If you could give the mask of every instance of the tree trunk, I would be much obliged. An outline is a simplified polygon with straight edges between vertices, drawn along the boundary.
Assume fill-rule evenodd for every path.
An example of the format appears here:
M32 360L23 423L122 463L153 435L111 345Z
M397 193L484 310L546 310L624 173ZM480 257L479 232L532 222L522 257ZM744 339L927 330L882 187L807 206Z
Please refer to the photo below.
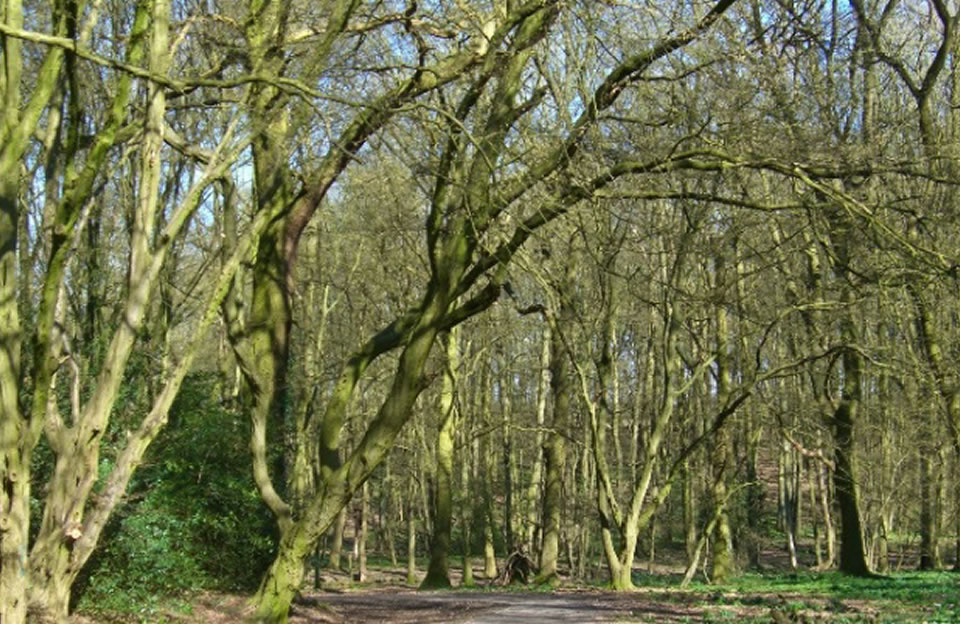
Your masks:
M799 490L794 478L796 471L796 459L791 446L785 437L780 440L779 459L779 475L778 486L781 491L779 497L781 510L780 514L782 529L786 538L786 544L790 559L791 568L796 569L798 565L796 539L797 534L798 520L796 511L799 505Z
M347 513L346 506L338 514L333 533L333 541L331 547L329 561L329 568L335 571L339 570L341 566L342 551L343 545L343 537L346 525Z
M934 570L937 566L938 556L936 542L936 521L933 498L934 494L933 473L931 450L929 445L924 445L920 450L920 534L921 535L919 570Z
M844 395L834 415L835 463L834 482L835 492L840 511L841 529L840 557L839 568L841 572L858 576L869 576L870 571L867 563L860 516L854 441L854 430L859 403L860 387L860 355L848 347L843 356L845 378Z
M516 470L515 465L515 456L513 451L512 402L513 383L512 372L506 371L498 382L501 407L502 461L503 491L504 495L503 524L505 547L508 553L517 549L516 536L514 528L514 487Z
M888 514L883 510L881 510L880 519L880 533L877 548L877 553L876 557L877 565L876 569L878 573L886 573L889 569L889 537L891 528Z
M437 262L437 273L418 310L418 320L400 356L391 388L369 428L346 462L323 479L323 496L314 498L306 508L302 517L282 534L275 562L268 570L257 593L253 598L254 620L267 623L286 623L291 599L299 587L303 574L302 561L333 522L340 510L386 457L396 437L411 415L414 404L424 388L424 368L439 330L439 325L449 308L456 279L462 270L467 252L456 238L444 244L443 255ZM300 561L298 572L291 562L296 559Z
M290 605L302 582L304 574L303 558L312 550L308 537L302 533L291 531L282 537L277 556L271 565L252 601L255 608L253 618L255 622L274 623L287 623Z
M498 573L495 548L495 542L496 518L493 493L493 486L495 463L493 447L489 435L483 437L480 441L480 450L482 470L480 475L482 515L483 521L484 578L490 580L496 578ZM484 367L481 372L480 411L483 416L483 423L491 423L489 376L488 368Z
M714 477L712 492L712 502L716 519L712 544L711 582L719 584L727 582L736 572L736 563L733 548L733 541L729 515L726 509L728 496L727 473L729 463L728 456L733 456L729 446L729 437L726 429L722 429L714 435L713 461Z
M461 442L463 450L463 459L460 472L460 517L462 529L462 587L473 587L475 584L473 572L473 547L472 530L474 515L480 507L477 503L474 489L477 477L470 467L476 468L478 460L476 448L470 444L470 429L465 423L461 428ZM471 397L466 405L475 406L475 398ZM465 419L471 416L471 409L462 415ZM470 350L469 346L465 346L463 351L467 354Z
M22 98L23 46L19 38L4 36L0 42L0 56L3 60L3 77L0 81L0 352L4 353L0 361L0 621L4 624L22 624L26 623L28 579L28 553L30 529L31 467L32 452L38 440L42 423L29 418L20 404L22 385L22 353L23 331L18 308L19 282L26 278L17 274L18 230L21 219L20 200L22 157L27 149L42 112L56 91L64 52L56 47L48 51L41 70L29 79L34 82L30 105L36 109L25 115ZM8 0L0 5L0 14L6 27L23 29L24 12L21 0ZM55 125L51 116L47 123Z
M0 482L0 620L5 624L22 624L26 622L27 600L27 558L30 512L30 445L24 448L22 431L27 425L19 405L21 334L17 304L16 245L18 210L19 166L0 169L0 330L0 348L7 356L0 359ZM5 61L12 47L20 45L9 38L4 38ZM7 115L15 112L7 109Z
M538 378L537 403L537 430L535 435L534 454L534 461L525 500L525 505L527 510L525 543L527 553L537 552L537 545L538 524L541 532L540 540L542 545L542 536L544 520L541 514L541 483L544 479L543 471L546 458L546 448L544 444L544 432L550 375L550 338L549 328L545 328L542 340L540 363L540 374Z
M757 421L758 419L753 410L749 410L745 419L746 459L746 501L748 535L746 542L749 566L753 570L759 567L761 544L761 520L764 507L763 503L764 489L763 484L759 482L758 458L759 454L759 443L762 431Z
M367 579L367 553L368 531L369 526L368 517L369 512L368 505L368 494L369 486L366 480L361 488L362 493L358 510L356 526L355 537L357 556L357 571L355 580L364 583Z
M430 557L427 573L419 589L450 588L448 559L450 547L453 509L452 492L453 462L453 438L456 426L455 396L456 370L458 363L458 332L454 330L446 335L446 359L440 403L441 420L436 442L436 467L433 492L433 532L430 547Z
M407 562L406 581L408 585L416 585L416 526L415 515L413 512L414 505L408 505L407 528Z
M390 560L392 569L398 567L394 518L402 516L400 508L396 478L392 475L391 464L388 457L386 464L385 477L381 490L381 498L386 508L386 512L380 514L380 522L382 533Z
M111 415L137 335L150 311L150 304L169 246L154 243L154 235L177 236L176 217L191 209L185 202L178 205L168 224L174 229L156 232L161 173L162 125L165 108L164 89L152 83L147 89L146 115L143 119L143 142L139 161L140 173L130 232L130 245L123 321L113 334L93 391L81 409L79 399L72 406L73 425L68 427L60 417L50 415L46 435L57 458L44 506L42 521L31 550L28 577L30 606L39 621L60 621L67 616L71 586L95 547L101 531L147 446L165 421L169 403L162 405L159 397L138 431L129 433L96 505L86 504L100 476L100 445ZM40 324L53 321L57 314L56 294L61 291L67 252L75 234L82 205L90 199L93 179L119 129L132 91L132 78L127 76L120 78L107 122L100 130L98 147L88 155L82 175L72 167L65 185L70 189L58 206L49 270L45 280ZM149 50L148 64L153 73L167 72L169 2L142 2L137 4L127 57L134 64L141 63ZM55 354L44 349L34 364L34 412L49 413L47 401L56 370L46 366ZM162 376L167 379L163 396L171 401L182 379L169 379L165 369ZM45 342L53 335L49 333L37 342Z
M541 584L556 583L558 573L559 545L563 505L563 479L566 468L566 452L565 437L569 415L570 401L568 356L564 350L557 332L551 331L549 324L544 331L544 341L550 344L549 360L551 389L553 396L553 410L552 427L544 447L545 465L545 483L543 501L543 536L540 557L540 571L534 582ZM557 323L562 326L559 331L563 331L570 321L571 310L562 300Z
M252 273L252 292L250 296L248 322L242 333L233 321L230 335L246 384L246 406L252 426L250 444L254 481L262 499L275 517L281 536L291 529L293 509L277 490L275 483L285 483L281 467L269 465L268 450L271 445L267 435L284 431L289 391L287 384L292 323L293 268L295 246L300 237L292 238L287 231L287 219L280 219L273 223L260 240ZM259 83L252 89L250 112L257 134L251 145L254 183L254 207L257 212L287 213L293 197L291 176L288 165L288 147L285 140L289 131L289 114L284 108L284 98L276 86L269 83ZM250 62L264 73L280 75L283 62L277 41L283 38L284 23L288 9L280 3L266 3L256 18L247 21L245 34L250 48Z
M955 506L960 506L960 449L954 448L953 478L954 502ZM955 526L954 559L953 571L960 571L960 511L955 514Z
M713 481L712 494L713 515L716 520L714 527L711 582L721 584L727 582L736 572L736 564L729 515L726 510L728 496L728 480L732 471L733 459L733 452L730 446L730 436L726 427L714 433L711 463ZM715 256L716 287L720 297L720 304L715 307L717 358L717 384L716 401L718 410L723 408L731 397L732 391L733 358L731 354L731 341L727 311L722 297L725 290L726 258L722 252Z
M808 496L808 502L811 520L810 521L814 544L815 565L818 570L823 564L823 558L822 533L817 513L816 482L815 474L819 471L819 467L814 459L808 459L806 468Z
M936 569L942 569L944 566L941 550L941 539L944 527L946 523L947 485L946 450L942 444L938 446L936 457L938 469L937 471L935 505L935 531L933 549L935 556L934 564Z
M842 353L843 384L839 403L834 412L833 425L835 453L834 489L840 512L841 536L839 567L841 572L858 576L870 576L870 572L866 556L859 505L859 478L856 459L856 423L862 397L863 358L856 346L858 342L857 322L855 318L856 295L850 282L851 274L849 269L852 256L851 247L853 243L854 225L845 213L840 213L838 209L828 215L834 254L832 260L842 292L842 299L847 305L840 320L840 335L845 344Z
M696 565L695 556L699 557L697 550L699 542L697 532L697 515L693 473L690 469L690 461L685 460L681 469L682 493L681 491L684 532L684 543L688 566Z
M817 468L817 487L819 494L819 502L824 525L824 532L826 540L826 558L823 563L823 569L834 565L836 558L836 534L831 511L829 485L830 481L829 476L829 468L825 466Z
M29 522L30 481L26 459L17 444L4 444L0 452L0 620L5 624L22 624L26 623L27 601L27 557ZM0 384L4 389L0 396L4 413L0 421L0 435L5 440L17 440L19 425L15 406L9 405L10 389L16 387L16 382L10 385L8 377L14 373L3 365L0 371ZM0 304L0 312L9 320L11 312L8 304ZM12 338L6 333L2 339L9 344ZM4 303L12 300L7 297L3 297ZM0 292L4 292L3 286L0 282Z
M494 517L492 513L492 509L488 506L487 508L486 519L484 523L484 576L488 581L496 578L498 574L498 570L494 540Z

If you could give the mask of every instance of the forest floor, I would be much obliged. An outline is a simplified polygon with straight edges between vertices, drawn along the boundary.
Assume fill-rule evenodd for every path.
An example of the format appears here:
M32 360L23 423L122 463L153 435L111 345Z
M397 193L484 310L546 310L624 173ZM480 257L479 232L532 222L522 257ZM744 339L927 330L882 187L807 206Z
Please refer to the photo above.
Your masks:
M290 624L511 624L596 623L633 624L661 622L669 624L704 622L716 624L740 622L825 623L960 622L960 574L949 572L898 572L879 579L855 579L832 572L786 572L748 573L723 586L693 583L689 588L679 589L679 575L661 571L636 573L637 591L619 594L594 587L569 585L547 591L529 586L457 588L447 591L418 591L402 583L402 570L374 569L365 585L354 583L348 574L323 574L323 590L304 589L291 610ZM188 612L165 612L137 618L141 623L196 624L231 624L241 620L246 610L245 596L207 593L194 596ZM76 618L74 624L135 621L121 618Z
M684 603L654 592L641 591L625 594L597 590L567 589L552 591L517 591L459 590L418 592L408 588L381 588L374 590L356 590L344 593L306 592L295 604L291 614L291 624L524 624L679 622L701 622L712 611L708 607L697 605L698 599L692 596ZM229 597L208 596L197 605L192 622L232 623L240 616L242 605ZM752 607L745 610L728 609L730 621L739 621L761 611Z

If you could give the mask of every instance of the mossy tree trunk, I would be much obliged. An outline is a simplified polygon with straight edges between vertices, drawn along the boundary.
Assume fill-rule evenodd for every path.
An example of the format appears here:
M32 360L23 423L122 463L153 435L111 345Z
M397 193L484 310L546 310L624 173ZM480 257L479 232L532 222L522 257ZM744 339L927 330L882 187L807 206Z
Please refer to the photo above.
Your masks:
M0 261L0 383L0 622L23 624L27 618L30 557L31 464L34 450L42 434L50 381L56 369L59 345L54 345L54 318L65 268L64 261L74 233L73 226L81 204L89 198L89 190L84 184L71 191L70 203L61 202L63 150L59 141L63 115L49 109L51 101L61 104L64 100L60 77L65 65L65 50L54 46L46 50L28 81L24 79L23 40L12 36L0 37ZM47 126L42 157L48 161L44 173L48 174L44 223L55 233L43 277L43 288L37 295L39 307L31 295L31 259L26 247L26 215L21 210L26 168L23 160L45 112ZM1 0L0 19L6 27L18 30L24 28L24 8L21 0ZM56 5L50 15L50 33L64 38L75 28L75 19L63 6ZM66 120L76 128L81 120L73 118ZM20 323L28 312L32 317L26 325ZM32 90L27 98L22 90L29 85ZM34 404L24 404L31 393ZM25 330L34 327L32 339ZM33 375L26 375L32 364Z
M713 553L711 565L711 583L726 583L737 571L730 520L727 510L729 483L734 461L729 429L723 427L713 435L710 455L713 484L711 492L714 518ZM716 401L718 406L726 405L732 394L732 379L734 362L726 302L727 280L727 265L726 250L721 250L715 257L716 292L715 323L717 357L716 362ZM730 250L736 254L735 244Z
M461 525L462 569L461 587L473 587L475 583L473 569L473 528L477 512L482 508L482 497L478 496L479 447L473 435L473 429L479 409L477 395L483 392L482 385L476 382L465 384L469 396L464 403L467 407L462 415L463 421L459 431L459 444L462 449L463 459L460 463L458 508ZM463 351L467 360L474 351L471 340L465 340ZM465 369L464 378L469 380L474 378L476 367Z
M857 347L856 321L853 317L855 297L852 285L842 283L843 297L848 306L841 321L841 334L845 344L842 354L843 382L841 397L833 416L833 427L835 454L834 486L841 521L839 567L841 572L858 576L867 576L871 574L867 561L859 503L859 486L856 453L856 425L862 398L863 359ZM833 245L836 256L838 278L843 282L851 278L849 271L851 224L835 222L834 232L837 236Z
M385 475L381 491L381 513L379 517L381 528L381 534L386 546L392 568L397 568L398 562L396 543L396 529L395 520L403 517L398 484L389 457L385 467ZM383 514L383 507L387 509Z
M347 510L345 506L339 513L333 528L333 537L330 551L329 564L330 569L336 571L340 571L343 545L343 538L346 525L347 515Z
M166 250L152 248L161 179L162 119L165 109L164 89L149 85L140 161L140 176L132 224L124 322L114 334L91 397L83 407L74 400L68 422L47 403L51 384L55 382L57 347L44 344L56 333L47 329L55 327L59 293L83 204L89 200L96 176L119 133L132 94L133 78L125 74L120 74L109 113L97 143L80 166L77 139L80 123L75 57L66 59L70 70L69 108L71 115L67 138L64 192L57 208L51 249L50 268L45 280L40 326L45 335L37 338L36 347L43 350L34 363L35 383L34 412L49 411L46 433L57 459L46 498L42 520L29 557L29 605L41 621L62 619L67 615L71 586L95 545L110 510L111 493L100 498L97 511L84 509L99 475L100 444L140 327L149 312L148 299L154 290ZM127 53L128 62L140 63L146 58L152 71L162 75L166 70L169 3L142 2L137 5ZM125 484L135 464L117 464L111 476ZM68 27L76 37L78 14L68 17ZM140 441L129 437L127 450L134 450Z
M570 357L564 346L562 336L571 332L575 313L571 300L574 277L576 273L575 255L571 254L556 296L556 309L547 311L543 338L545 345L549 345L549 371L553 405L551 427L543 450L545 461L545 480L543 498L543 533L539 572L536 583L549 584L557 582L561 531L564 506L564 482L567 455L566 444L570 415Z
M254 609L253 619L262 622L285 622L292 598L298 589L303 577L303 560L312 549L316 541L330 526L343 506L384 459L399 432L411 416L414 403L425 387L424 368L436 338L444 324L455 296L455 291L472 251L463 230L456 230L431 246L434 270L430 284L416 313L416 320L408 334L409 338L401 353L390 389L375 418L347 460L324 476L320 495L314 496L300 518L293 522L281 538L277 557L266 574L252 602Z
M513 410L514 374L512 370L508 369L497 379L497 395L500 400L501 469L503 500L503 530L505 545L508 555L520 547L515 530L515 516L514 493L517 469L516 463L517 459L513 447ZM501 352L501 356L507 355Z
M498 576L498 569L495 546L497 529L492 484L491 482L494 462L492 458L492 445L488 443L482 445L483 453L483 461L485 465L484 476L481 477L483 481L483 493L480 513L483 519L483 539L484 579L491 580Z
M30 463L34 444L23 433L30 425L21 410L19 395L21 375L21 330L17 299L16 244L20 179L19 155L7 167L6 158L0 169L0 330L0 349L5 354L0 360L0 476L0 620L14 624L25 624L27 609L27 556L30 514ZM20 108L15 94L19 90L8 88L6 94L4 139L9 132L9 118ZM19 62L18 42L4 38L4 58L12 65ZM18 72L14 72L12 78L19 82Z
M684 532L684 544L688 567L697 565L695 560L699 560L697 521L697 501L695 493L695 486L694 473L690 467L690 461L686 460L682 465L680 478L682 483L681 501L683 517Z
M494 448L489 436L483 436L478 442L478 460L481 466L479 478L480 496L477 513L481 518L483 529L483 539L484 579L491 580L496 578L498 574L495 546L496 524L493 485L495 474ZM478 408L485 426L489 426L492 419L490 406L489 367L484 366L481 370L479 383L480 387Z
M834 481L835 493L839 507L841 524L839 570L848 574L860 576L866 576L870 574L866 556L859 510L858 486L856 480L857 466L854 454L854 432L859 403L858 393L853 389L859 386L859 355L844 355L845 362L844 369L846 378L844 396L834 416L835 464Z
M435 456L436 462L433 493L432 510L433 516L429 563L427 573L420 586L421 589L450 588L448 557L450 548L453 512L453 457L457 415L455 398L456 388L456 371L459 362L458 351L458 341L459 331L455 328L444 336L446 350L443 383L439 404L441 419L435 446Z
M327 193L369 137L385 125L402 104L457 78L482 59L487 50L458 50L426 70L416 72L381 95L372 97L376 104L363 107L344 128L309 175L301 179L299 192L295 194L290 159L296 136L309 124L310 114L295 114L288 92L277 86L291 68L287 54L293 5L275 0L251 0L244 30L252 72L275 79L256 82L249 111L257 133L253 145L255 209L258 213L279 210L282 218L275 220L259 245L249 299L250 316L244 327L231 318L231 342L246 380L248 405L252 424L251 447L255 481L263 499L276 518L281 534L291 530L295 519L294 507L310 507L306 499L290 504L276 484L286 481L270 466L268 432L281 430L287 411L292 305L296 284L294 266L301 237ZM359 377L374 358L399 346L407 338L418 316L411 312L375 336L348 361L325 410L299 424L302 434L295 437L294 457L311 455L316 438L320 437L321 478L338 468L337 446L346 408ZM309 82L321 73L360 3L355 0L331 0L323 4L327 18L323 36L318 38L305 65ZM297 490L309 489L309 475L286 475ZM289 462L293 470L313 471L312 462ZM295 491L296 499L305 499L303 491ZM513 15L513 26L523 16Z
M540 374L538 375L536 417L537 428L535 436L533 465L530 474L530 480L526 491L524 503L526 508L525 527L525 549L527 553L540 552L539 546L542 542L543 524L541 502L542 498L541 494L546 450L544 444L544 432L550 380L550 345L549 332L545 329L541 347L540 364Z
M416 521L414 511L414 505L408 505L406 522L407 526L407 558L406 581L408 585L416 585L416 544L417 538Z
M471 587L475 586L473 567L473 545L471 525L472 519L472 515L468 513L473 502L464 502L461 506L463 513L461 514L462 530L462 576L461 587ZM461 482L462 486L463 498L468 498L472 490L469 486L469 482L468 477L464 474ZM466 466L466 462L464 462L464 473L467 471Z
M912 284L907 287L914 306L920 340L923 348L922 352L932 373L940 399L946 408L946 423L955 454L960 456L960 386L954 377L949 374L949 368L944 361L941 335L925 295L917 285ZM937 532L935 518L931 499L933 460L937 454L933 444L927 443L920 448L921 472L921 569L928 569L939 566L940 555L936 537ZM938 425L931 414L927 419L927 427L934 428ZM932 430L928 435L933 436Z
M19 226L22 219L20 198L22 159L43 112L56 92L64 54L63 50L55 48L48 50L29 98L23 98L23 45L19 38L4 36L0 41L3 68L0 74L0 223L0 352L4 353L0 360L0 620L7 624L24 624L27 618L31 480L31 464L33 451L40 438L42 415L23 407L20 395L24 385L22 351L24 334L18 302L26 276L20 274L17 260ZM9 28L22 29L24 25L24 8L21 0L3 0L0 4L0 18ZM53 33L66 35L63 18L54 16ZM42 345L37 345L36 352L46 360L48 355ZM54 304L47 293L43 298L47 307ZM37 330L46 329L41 319Z

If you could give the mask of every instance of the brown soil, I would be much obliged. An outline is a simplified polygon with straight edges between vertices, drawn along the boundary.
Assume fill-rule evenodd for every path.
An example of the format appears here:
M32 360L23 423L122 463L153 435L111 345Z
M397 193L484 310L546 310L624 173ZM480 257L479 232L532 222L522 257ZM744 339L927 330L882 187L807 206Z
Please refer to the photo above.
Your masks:
M563 590L552 592L464 592L458 591L436 592L418 592L408 589L394 588L343 592L307 592L296 601L291 612L290 624L511 624L522 621L526 624L631 622L668 622L699 621L707 611L706 607L696 605L703 598L691 595L688 600L678 600L675 592L669 595L646 591L624 594L601 591ZM239 596L205 595L198 598L191 616L169 616L172 620L192 624L206 623L221 624L235 623L242 618L245 608L245 599ZM753 609L753 616L763 609Z

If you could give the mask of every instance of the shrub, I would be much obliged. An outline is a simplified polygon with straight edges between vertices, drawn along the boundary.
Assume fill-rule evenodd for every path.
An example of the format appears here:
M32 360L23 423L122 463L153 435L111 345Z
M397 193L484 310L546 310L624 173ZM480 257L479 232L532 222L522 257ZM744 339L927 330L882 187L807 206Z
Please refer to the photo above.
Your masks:
M134 612L154 609L191 590L206 589L234 591L252 588L271 559L275 544L274 525L251 480L248 449L249 424L241 414L220 404L213 374L196 374L187 379L171 412L170 422L152 446L131 487L126 505L116 514L102 537L102 546L88 564L74 591L80 609Z

